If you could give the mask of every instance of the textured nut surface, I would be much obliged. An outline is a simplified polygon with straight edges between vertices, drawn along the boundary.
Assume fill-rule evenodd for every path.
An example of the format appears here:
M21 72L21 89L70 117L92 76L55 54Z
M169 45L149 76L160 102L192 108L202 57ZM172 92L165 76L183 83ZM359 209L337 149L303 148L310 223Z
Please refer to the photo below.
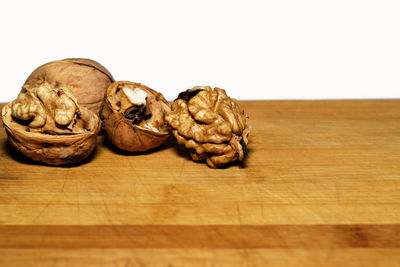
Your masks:
M12 101L11 105L12 117L24 121L28 121L33 120L29 124L30 131L53 134L60 134L81 133L85 131L80 123L77 123L80 111L76 99L68 89L64 88L53 88L47 83L43 83L39 86L31 89L23 89L19 94L16 100Z
M196 161L200 161L205 159L209 167L216 168L223 164L238 160L242 161L244 159L248 142L248 136L250 129L248 123L248 117L236 99L231 99L223 89L217 88L212 89L208 86L197 86L180 94L176 100L172 104L171 111L166 115L165 119L173 129L172 131L179 144L184 144L189 149L192 159Z
M105 103L101 113L101 117L103 121L103 126L106 131L108 139L119 148L128 151L145 151L157 147L166 141L170 135L169 127L164 118L165 113L170 111L169 104L162 95L154 90L139 83L135 83L126 81L120 81L112 84L107 88L105 99Z
M47 83L52 87L57 87L61 86L68 87L76 98L80 106L86 107L98 114L104 101L105 90L114 80L109 71L97 62L89 59L75 58L77 59L67 59L50 62L43 65L34 70L25 82L24 88L28 89L38 87L43 83Z
M17 98L2 108L2 118L6 132L12 145L27 156L37 161L41 161L49 164L56 165L75 163L87 157L95 147L97 135L100 129L100 121L97 115L91 111L78 105L76 99L68 88L59 87L53 88L47 83L42 83L38 87L28 88L23 88Z

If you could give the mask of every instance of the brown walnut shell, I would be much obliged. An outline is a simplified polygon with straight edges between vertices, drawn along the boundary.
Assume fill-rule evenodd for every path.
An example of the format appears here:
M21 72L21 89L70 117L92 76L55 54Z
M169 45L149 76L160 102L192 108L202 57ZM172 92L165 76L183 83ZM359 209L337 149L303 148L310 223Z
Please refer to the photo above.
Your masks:
M46 123L42 123L39 127L35 126L31 128L32 122L28 125L30 120L26 123L15 117L22 114L14 115L13 105L21 99L19 98L9 103L3 107L1 115L5 130L9 138L9 142L18 150L33 160L43 162L52 165L70 164L78 162L86 158L95 148L97 136L101 127L101 121L95 113L83 107L75 107L76 112L69 125L58 126L51 114L54 114L54 110L50 111L45 108L54 105L54 102L46 106L36 98L36 112L39 106L42 114L35 114L35 116L42 116ZM30 91L26 91L20 93L20 95L28 94L35 95ZM73 98L71 92L67 94ZM54 128L60 127L59 130ZM27 105L25 111L28 110ZM33 117L28 119L35 119ZM77 101L73 99L73 102ZM62 90L67 91L67 89Z
M49 83L52 87L67 86L72 92L77 99L80 106L90 109L98 115L103 104L105 91L110 84L114 82L114 78L107 69L97 62L89 59L77 58L72 58L70 59L58 60L47 63L39 67L33 71L26 81L23 87L28 89L39 86L45 82Z
M242 108L237 100L229 97L223 89L217 88L212 89L208 86L198 86L181 93L172 105L171 110L165 118L172 128L172 131L179 144L184 144L189 151L193 160L197 161L206 160L207 165L212 168L216 168L224 164L231 162L244 160L247 152L248 136L250 129L248 122L248 116Z
M106 131L107 137L114 145L123 150L130 151L145 151L159 146L165 142L170 136L170 129L164 118L165 113L170 111L170 107L168 103L165 99L162 94L144 85L127 81L121 81L113 83L109 86L106 92L104 105L100 115L103 122L103 127ZM129 104L124 95L121 93L124 88L129 88L130 90L139 89L147 95L144 103L136 105Z

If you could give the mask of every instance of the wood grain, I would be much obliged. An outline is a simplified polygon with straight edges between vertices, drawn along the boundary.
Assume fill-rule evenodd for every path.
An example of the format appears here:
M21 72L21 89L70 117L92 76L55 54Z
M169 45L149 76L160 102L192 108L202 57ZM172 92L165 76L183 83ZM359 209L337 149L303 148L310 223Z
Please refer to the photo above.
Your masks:
M74 166L54 167L36 163L26 158L8 144L3 128L0 133L0 266L259 266L273 265L302 266L382 266L400 266L400 100L337 100L333 101L241 101L248 112L253 129L250 136L249 155L244 164L213 170L202 164L191 161L186 151L171 138L164 146L147 153L128 153L117 150L100 135L95 153L83 163Z
M212 225L208 226L162 226L153 225L149 226L0 226L0 233L0 248L7 248L211 248L347 248L355 247L361 248L365 247L376 248L400 248L400 225L278 225L256 226L249 225L233 226Z

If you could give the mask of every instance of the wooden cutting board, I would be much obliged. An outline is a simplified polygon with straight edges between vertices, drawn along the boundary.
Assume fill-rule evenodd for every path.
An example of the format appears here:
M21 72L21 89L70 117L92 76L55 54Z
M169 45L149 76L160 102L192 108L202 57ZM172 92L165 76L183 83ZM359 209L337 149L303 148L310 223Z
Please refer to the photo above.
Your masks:
M206 165L190 160L184 148L178 147L173 139L158 149L147 153L123 153L115 149L103 136L99 137L97 149L87 161L75 167L55 167L38 164L24 157L9 145L3 128L0 131L0 266L273 266L277 265L292 266L400 266L400 100L372 100L364 101L242 101L243 106L249 113L253 130L250 135L249 154L244 164L223 169L210 169Z

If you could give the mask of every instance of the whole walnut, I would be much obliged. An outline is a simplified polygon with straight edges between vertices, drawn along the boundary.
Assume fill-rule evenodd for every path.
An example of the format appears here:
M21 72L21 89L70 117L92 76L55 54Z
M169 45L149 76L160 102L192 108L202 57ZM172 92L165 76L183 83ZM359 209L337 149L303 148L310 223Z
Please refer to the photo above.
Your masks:
M78 101L79 105L87 108L98 114L104 102L104 96L106 89L114 80L114 79L107 69L95 61L89 59L75 58L67 59L50 62L39 67L33 71L26 81L23 87L28 89L40 86L43 83L47 83L54 87L65 86L70 89Z
M163 95L150 88L139 83L135 83L127 81L121 81L113 83L109 86L106 92L104 106L101 112L101 118L103 121L103 127L106 131L108 139L119 148L128 151L145 151L157 147L166 141L170 135L170 128L164 119L165 113L170 111L170 107Z
M55 87L45 82L36 87L23 87L16 100L9 103L2 109L2 118L4 126L10 142L14 147L27 156L35 160L54 165L68 164L80 161L88 156L96 146L96 138L101 126L100 120L95 113L84 107L79 106L76 99L72 93L67 87L61 86Z
M242 108L236 99L231 99L223 89L217 88L212 89L208 86L197 86L179 94L178 98L173 103L170 112L166 115L165 119L173 129L172 132L179 144L184 144L187 149L189 149L192 159L196 161L206 160L207 165L212 168L216 168L226 163L238 160L242 161L246 154L250 128L248 124L248 116Z

